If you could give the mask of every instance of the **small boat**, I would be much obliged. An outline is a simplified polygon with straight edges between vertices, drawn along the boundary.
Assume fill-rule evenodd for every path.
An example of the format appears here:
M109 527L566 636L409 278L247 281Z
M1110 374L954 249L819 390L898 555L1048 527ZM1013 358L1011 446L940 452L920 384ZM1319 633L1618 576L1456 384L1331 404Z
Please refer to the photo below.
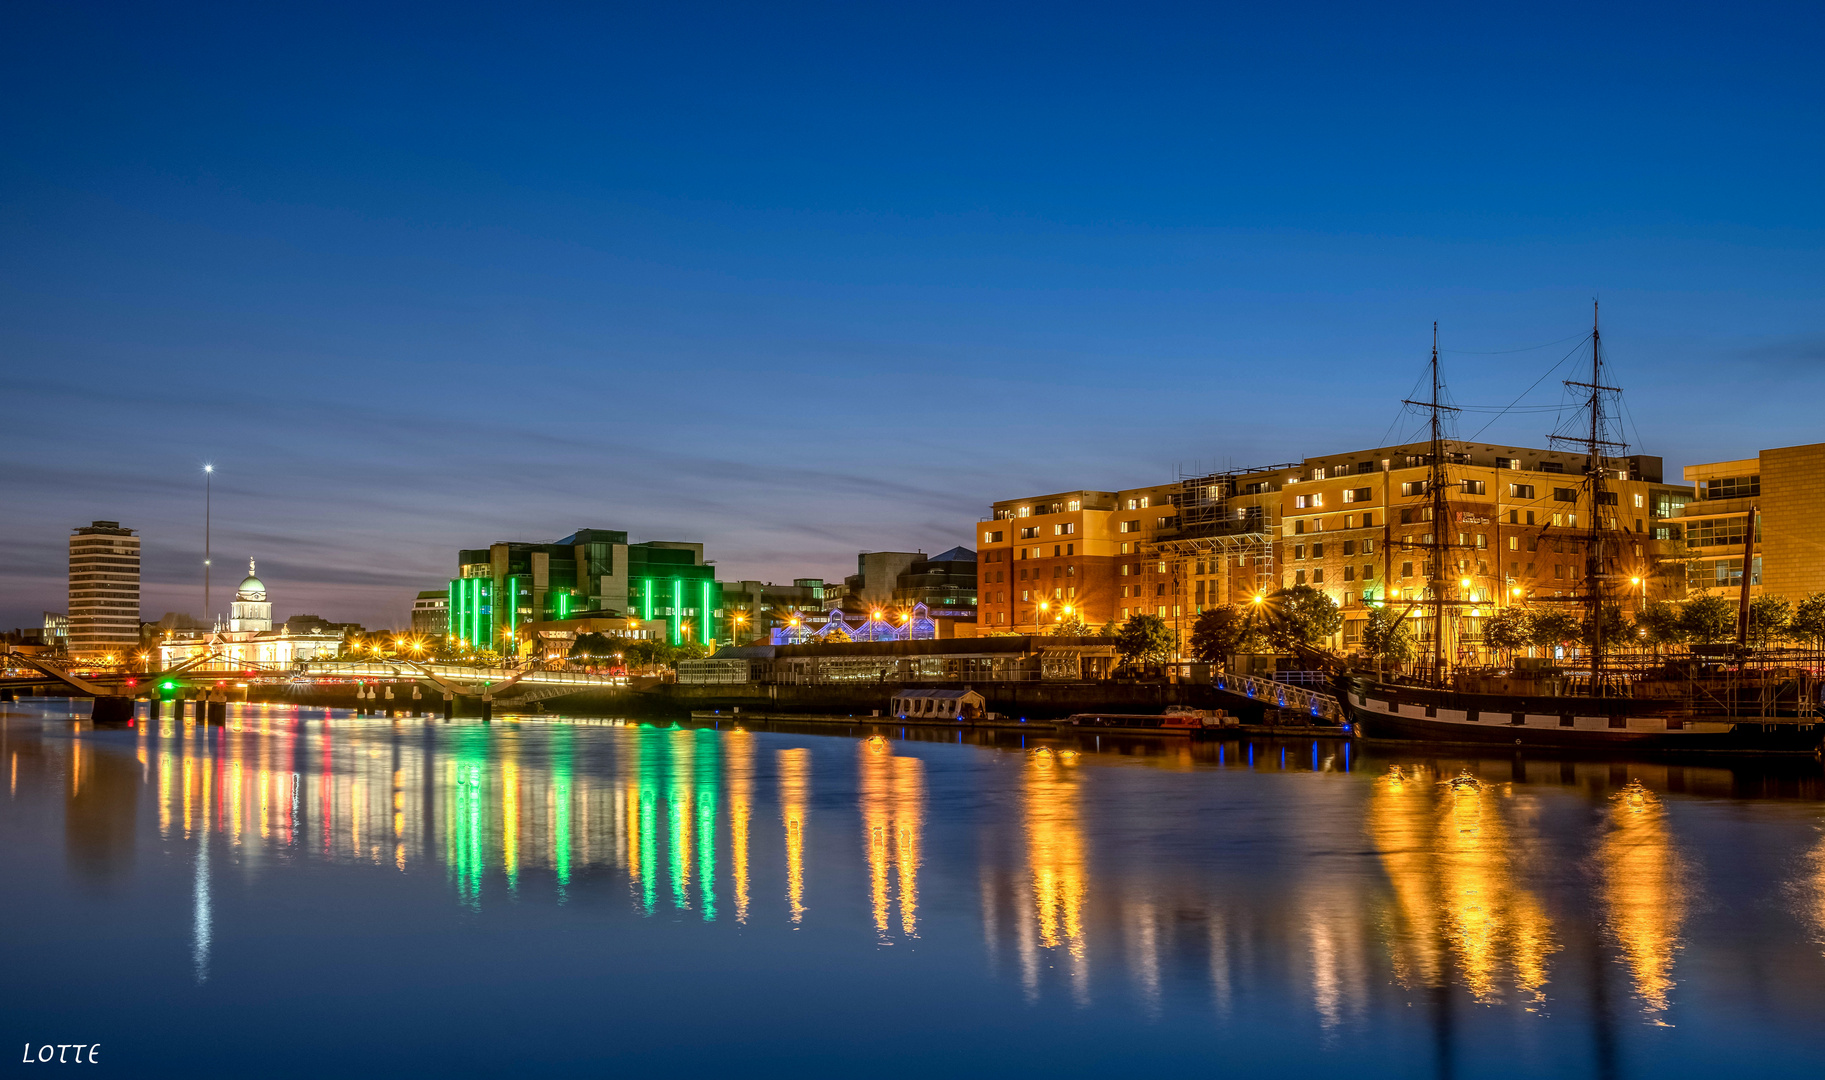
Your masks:
M1204 730L1204 723L1199 717L1182 714L1147 714L1079 713L1056 722L1056 729L1062 733L1072 731L1100 734L1121 734L1189 737Z

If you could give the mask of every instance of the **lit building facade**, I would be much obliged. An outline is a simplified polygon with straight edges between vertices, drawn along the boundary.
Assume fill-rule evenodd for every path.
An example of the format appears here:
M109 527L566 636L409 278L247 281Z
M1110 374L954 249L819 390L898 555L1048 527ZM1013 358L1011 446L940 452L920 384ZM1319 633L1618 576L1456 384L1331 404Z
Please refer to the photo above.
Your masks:
M1752 523L1755 530L1748 566L1752 594L1766 593L1796 600L1825 589L1825 531L1817 523L1817 509L1825 500L1825 443L1760 451L1756 458L1687 466L1683 475L1695 484L1693 496L1672 526L1677 547L1683 552L1689 594L1736 594L1740 589L1744 567L1745 546Z
M449 589L420 591L415 599L411 614L411 629L414 636L442 638L446 633L449 625Z
M117 521L95 521L89 526L74 529L69 541L68 600L68 649L71 656L82 659L126 658L140 643L140 540L134 530L122 528Z
M256 576L254 564L250 559L249 573L236 589L227 630L218 625L206 634L182 636L173 628L157 644L159 666L164 671L202 656L209 657L194 670L242 670L246 669L285 670L300 661L337 658L343 644L342 632L330 628L294 631L289 624L273 629L272 606L265 584Z
M671 645L691 640L713 645L719 628L720 590L712 567L704 564L702 544L658 541L629 545L626 532L584 528L552 544L505 542L458 552L459 576L449 583L447 635L461 645L477 649L517 649L525 646L524 628L534 622L562 622L580 615L602 613L668 623Z
M1195 616L1207 608L1245 603L1278 589L1306 585L1321 590L1343 610L1344 624L1331 647L1355 649L1371 605L1424 601L1438 580L1446 583L1447 599L1462 601L1453 640L1476 647L1484 617L1509 604L1570 600L1579 588L1593 512L1621 538L1610 554L1625 615L1644 602L1678 592L1662 571L1672 545L1670 520L1686 508L1691 488L1663 482L1660 458L1642 455L1613 459L1601 506L1591 507L1582 454L1448 440L1446 523L1434 524L1429 444L1409 444L1308 458L1302 462L1187 477L1174 484L1112 492L1081 491L993 503L991 519L978 523L981 631L1034 631L1074 613L1093 627L1147 613L1167 620L1186 642ZM1427 557L1435 542L1447 545L1446 565L1436 577Z
M978 633L1042 631L1073 616L1094 627L1183 604L1161 588L1167 579L1152 548L1155 537L1171 527L1177 515L1177 484L1113 491L1080 490L993 503L989 519L976 524Z

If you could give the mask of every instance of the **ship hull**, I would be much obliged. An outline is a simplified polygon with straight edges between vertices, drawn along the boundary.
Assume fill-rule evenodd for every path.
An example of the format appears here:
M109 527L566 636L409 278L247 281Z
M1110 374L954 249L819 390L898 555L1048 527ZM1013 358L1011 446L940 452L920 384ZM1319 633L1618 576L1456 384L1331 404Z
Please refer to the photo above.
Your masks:
M1338 693L1356 733L1367 739L1446 745L1498 746L1596 752L1707 753L1819 753L1825 727L1809 718L1689 716L1679 714L1660 701L1620 698L1578 698L1461 693L1456 691L1345 678L1338 683Z

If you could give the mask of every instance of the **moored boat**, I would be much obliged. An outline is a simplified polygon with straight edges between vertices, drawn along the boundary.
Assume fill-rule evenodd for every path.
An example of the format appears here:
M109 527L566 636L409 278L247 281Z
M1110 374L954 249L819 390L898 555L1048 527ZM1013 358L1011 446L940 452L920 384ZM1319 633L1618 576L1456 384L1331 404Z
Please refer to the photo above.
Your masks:
M1355 730L1364 738L1553 749L1699 752L1817 753L1825 732L1816 715L1736 715L1692 710L1689 701L1632 696L1573 696L1553 694L1480 693L1346 675L1338 679L1337 690Z
M1418 546L1425 554L1426 587L1384 602L1407 602L1397 622L1422 617L1428 653L1412 679L1353 671L1337 676L1335 689L1355 732L1366 738L1587 750L1818 753L1825 731L1819 721L1821 660L1816 654L1788 664L1780 656L1747 648L1751 574L1742 574L1736 643L1665 663L1632 656L1619 665L1611 654L1611 630L1623 617L1615 595L1620 582L1644 583L1647 573L1637 562L1632 572L1618 564L1621 551L1642 556L1641 523L1631 533L1610 509L1619 503L1608 484L1619 475L1615 461L1628 447L1612 429L1621 390L1606 383L1600 331L1593 322L1588 380L1566 380L1566 388L1584 397L1584 406L1549 438L1557 445L1580 448L1585 458L1581 486L1556 490L1554 504L1583 509L1584 524L1573 511L1564 527L1554 512L1555 545L1569 540L1586 556L1578 589L1526 602L1582 609L1577 674L1559 671L1550 657L1513 662L1510 670L1453 666L1447 658L1474 658L1480 637L1459 629L1466 617L1479 618L1492 600L1473 591L1468 568L1483 569L1482 535L1471 545L1461 532L1453 543L1446 522L1489 519L1472 512L1454 513L1450 497L1471 488L1448 475L1454 456L1446 442L1445 420L1460 410L1444 402L1435 325L1428 399L1403 402L1426 413L1430 434L1428 480L1411 485L1427 502L1401 512L1431 526ZM1746 530L1743 566L1751 559L1754 529ZM1500 590L1504 602L1524 592L1515 585Z

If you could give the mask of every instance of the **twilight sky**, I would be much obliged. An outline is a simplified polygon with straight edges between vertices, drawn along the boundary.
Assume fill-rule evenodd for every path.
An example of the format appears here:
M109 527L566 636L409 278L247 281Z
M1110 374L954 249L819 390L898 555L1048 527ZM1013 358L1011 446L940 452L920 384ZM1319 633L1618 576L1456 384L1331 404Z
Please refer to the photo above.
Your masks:
M859 550L965 545L991 500L1056 490L1166 482L1182 467L1262 464L1385 443L1439 321L1449 381L1460 404L1508 404L1576 344L1600 295L1614 376L1628 389L1630 441L1678 466L1825 438L1823 22L1818 5L1437 5L983 5L114 5L11 3L0 45L0 338L7 436L0 460L0 628L64 609L67 530L95 518L118 519L145 537L145 616L201 611L202 462L215 461L216 608L255 555L278 612L402 625L411 594L453 574L456 548L599 527L704 543L726 579L843 575ZM1542 445L1551 414L1500 417L1484 439ZM1525 400L1558 403L1557 372Z

